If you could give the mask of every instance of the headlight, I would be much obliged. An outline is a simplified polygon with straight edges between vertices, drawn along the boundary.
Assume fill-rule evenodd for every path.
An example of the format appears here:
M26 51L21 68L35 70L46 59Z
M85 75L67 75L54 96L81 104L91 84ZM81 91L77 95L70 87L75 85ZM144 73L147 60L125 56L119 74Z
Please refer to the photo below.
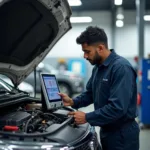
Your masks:
M89 144L90 149L92 150L96 150L95 147L95 145L93 141L92 140Z
M91 127L91 132L93 132L93 135L91 140L88 145L89 145L90 149L93 150L98 150L96 149L101 150L100 145L98 141L97 134L95 131L95 128L93 127Z

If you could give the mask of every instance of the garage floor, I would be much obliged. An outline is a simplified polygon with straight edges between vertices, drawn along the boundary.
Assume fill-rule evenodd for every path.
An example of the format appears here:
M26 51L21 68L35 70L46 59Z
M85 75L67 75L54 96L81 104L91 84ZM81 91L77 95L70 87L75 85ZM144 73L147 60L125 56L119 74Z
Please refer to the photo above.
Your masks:
M141 129L140 136L140 150L150 150L150 128L149 130L147 129L143 129L142 131ZM93 110L93 105L91 105L85 108L80 109L80 110L85 112L89 112ZM99 128L96 128L97 133L99 134Z

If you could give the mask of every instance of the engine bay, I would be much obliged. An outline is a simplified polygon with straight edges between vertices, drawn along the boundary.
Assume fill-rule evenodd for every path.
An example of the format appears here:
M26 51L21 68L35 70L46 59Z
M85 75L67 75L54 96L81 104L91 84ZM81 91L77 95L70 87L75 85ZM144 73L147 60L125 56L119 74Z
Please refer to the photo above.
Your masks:
M50 109L49 110L42 91L42 93L40 98L32 97L27 93L11 87L10 90L3 90L5 89L0 90L0 136L1 140L4 140L16 142L45 142L43 143L52 142L58 144L65 144L74 142L78 139L82 140L91 136L90 131L90 126L88 123L81 125L76 125L72 116L68 116L69 111L76 111L70 107L66 107L62 105L59 105L59 107L55 107Z
M55 124L60 125L66 121L68 119L70 119L71 118L67 116L67 112L69 112L69 110L62 109L62 111L65 113L60 112L59 114L58 110L54 110L53 112L46 112L42 111L42 108L40 109L35 108L35 106L39 107L39 104L27 104L24 108L22 107L17 108L12 111L5 113L0 115L0 130L3 131L7 132L24 133L42 133L49 132L50 127ZM34 106L32 109L32 105ZM55 113L56 112L58 113ZM71 119L72 121L72 118Z

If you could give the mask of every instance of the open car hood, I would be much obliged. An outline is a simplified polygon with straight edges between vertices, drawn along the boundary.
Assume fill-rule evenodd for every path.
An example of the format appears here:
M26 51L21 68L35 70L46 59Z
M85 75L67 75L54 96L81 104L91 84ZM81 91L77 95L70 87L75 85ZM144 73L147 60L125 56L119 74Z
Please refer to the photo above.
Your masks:
M0 16L1 20L0 27L0 37L1 41L0 48L0 74L3 74L9 77L16 86L28 76L34 69L44 58L49 52L55 44L71 27L70 21L71 11L69 6L67 0L0 0Z

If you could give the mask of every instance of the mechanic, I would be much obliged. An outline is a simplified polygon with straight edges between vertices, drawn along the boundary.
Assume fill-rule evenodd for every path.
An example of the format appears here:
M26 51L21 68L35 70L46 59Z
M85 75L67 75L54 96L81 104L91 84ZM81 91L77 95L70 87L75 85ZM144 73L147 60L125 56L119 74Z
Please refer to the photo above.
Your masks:
M136 83L136 73L129 62L124 58L116 54L114 50L109 50L107 36L104 30L100 28L90 26L86 28L76 40L78 45L80 44L84 53L84 58L88 60L94 66L91 77L88 82L86 87L86 91L77 97L72 99L67 95L63 93L59 93L63 100L64 106L71 106L76 109L87 106L94 103L95 110L93 112L85 113L80 111L70 112L69 115L73 115L75 120L76 125L83 124L87 122L93 126L97 126L101 127L100 134L100 138L103 150L139 150L139 127L135 119L137 115L136 112L137 90ZM127 48L131 48L127 46Z

